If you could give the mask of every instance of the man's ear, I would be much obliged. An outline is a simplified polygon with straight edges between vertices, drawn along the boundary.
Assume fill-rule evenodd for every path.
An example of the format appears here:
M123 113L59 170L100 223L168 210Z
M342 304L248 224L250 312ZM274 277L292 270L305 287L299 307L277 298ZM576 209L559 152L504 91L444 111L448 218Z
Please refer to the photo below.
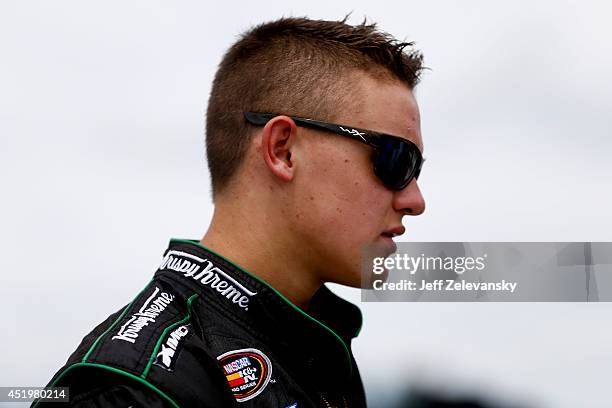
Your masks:
M262 136L261 146L264 160L267 166L272 173L281 180L287 182L293 180L295 169L295 164L292 158L292 148L294 145L297 134L297 127L294 121L290 118L286 116L277 116L272 119L264 126Z

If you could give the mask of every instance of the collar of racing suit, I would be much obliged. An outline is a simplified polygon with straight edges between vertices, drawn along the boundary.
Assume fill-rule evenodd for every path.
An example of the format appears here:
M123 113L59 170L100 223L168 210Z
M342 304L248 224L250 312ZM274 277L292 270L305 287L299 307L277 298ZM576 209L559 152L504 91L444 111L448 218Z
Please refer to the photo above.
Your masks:
M196 240L171 239L157 274L181 279L182 283L189 286L206 298L213 296L216 303L242 326L268 338L271 343L279 342L289 346L302 348L296 354L296 358L300 357L313 359L312 355L317 355L319 361L310 363L323 366L338 381L343 378L350 379L355 368L350 346L351 340L359 334L362 322L362 316L359 308L334 294L324 285L316 292L311 301L308 312L304 312L263 280L211 250L202 246ZM334 368L330 370L329 365L335 361L345 361L341 364L332 364ZM313 354L302 352L315 347Z

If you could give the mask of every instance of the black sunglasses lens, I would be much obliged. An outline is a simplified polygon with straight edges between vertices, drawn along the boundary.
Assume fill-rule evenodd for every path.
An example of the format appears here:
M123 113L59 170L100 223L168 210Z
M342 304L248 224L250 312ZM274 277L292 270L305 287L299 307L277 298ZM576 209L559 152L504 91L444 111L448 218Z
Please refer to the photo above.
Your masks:
M381 137L375 158L374 167L375 173L385 185L394 190L400 190L406 187L414 177L418 177L420 170L422 159L419 151L417 147L409 141L388 137Z

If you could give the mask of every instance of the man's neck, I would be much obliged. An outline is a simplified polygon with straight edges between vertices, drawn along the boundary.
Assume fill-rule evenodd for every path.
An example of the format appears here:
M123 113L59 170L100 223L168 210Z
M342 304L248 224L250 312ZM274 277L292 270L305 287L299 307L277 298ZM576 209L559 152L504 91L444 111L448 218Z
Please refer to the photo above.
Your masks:
M319 289L322 283L311 269L300 260L296 252L297 246L280 230L274 234L274 221L265 216L256 219L252 214L248 217L236 211L220 211L216 208L210 227L200 242L200 244L218 253L265 281L302 310L307 310L310 301L315 292Z

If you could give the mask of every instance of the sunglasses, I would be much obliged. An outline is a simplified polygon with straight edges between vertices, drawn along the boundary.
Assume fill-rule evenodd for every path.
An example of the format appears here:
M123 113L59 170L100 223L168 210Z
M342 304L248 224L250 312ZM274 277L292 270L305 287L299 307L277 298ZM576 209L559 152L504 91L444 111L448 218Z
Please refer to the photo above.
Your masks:
M418 179L424 160L419 148L409 140L396 136L381 133L374 131L318 121L311 119L289 116L298 126L321 130L329 131L339 135L345 136L368 145L374 149L372 160L375 174L385 186L392 190L398 191L404 189L414 179ZM243 113L248 123L257 126L263 126L270 120L280 114L249 112Z

